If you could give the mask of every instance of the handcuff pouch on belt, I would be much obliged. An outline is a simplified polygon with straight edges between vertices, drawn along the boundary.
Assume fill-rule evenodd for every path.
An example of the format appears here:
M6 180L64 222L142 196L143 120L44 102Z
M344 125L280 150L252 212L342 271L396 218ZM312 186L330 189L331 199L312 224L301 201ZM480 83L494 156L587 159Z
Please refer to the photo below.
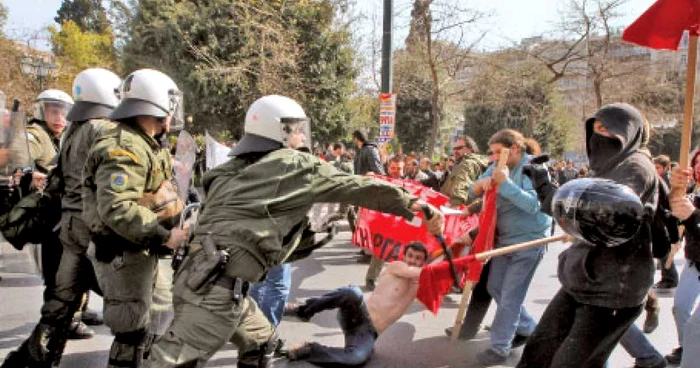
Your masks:
M211 234L207 234L203 239L201 243L201 250L191 253L189 257L193 257L192 261L192 265L189 269L189 275L186 281L186 286L196 293L204 293L209 289L208 286L214 283L225 274L226 266L230 258L230 254L228 250L219 250L212 238Z

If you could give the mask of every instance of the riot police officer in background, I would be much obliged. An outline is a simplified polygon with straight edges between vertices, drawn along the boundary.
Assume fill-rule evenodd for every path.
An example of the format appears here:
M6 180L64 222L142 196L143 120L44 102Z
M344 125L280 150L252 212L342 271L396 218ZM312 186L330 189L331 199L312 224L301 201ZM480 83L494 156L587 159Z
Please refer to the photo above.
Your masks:
M34 115L27 127L27 138L29 153L33 163L32 184L35 190L42 190L46 184L47 173L56 166L55 160L60 148L62 134L68 124L66 117L74 103L73 99L63 91L52 89L41 92L36 98ZM55 279L62 252L62 247L58 238L58 233L51 229L46 229L47 233L41 244L41 271L47 291L52 289L55 283ZM44 300L46 301L48 296L45 291Z
M179 129L184 125L182 93L171 78L157 70L143 69L134 72L124 79L120 92L122 100L109 118L119 123L96 140L88 155L83 176L83 218L89 227L91 240L87 253L93 265L104 299L104 321L115 336L109 355L108 367L141 367L144 359L155 336L149 333L150 318L149 313L154 307L154 293L163 293L156 298L161 301L171 301L169 290L153 290L159 278L158 255L177 247L186 240L188 231L172 227L183 206L172 181L171 158L167 148L166 134L172 129Z
M247 294L249 285L260 280L269 269L284 262L300 242L305 228L305 216L315 202L335 202L358 205L411 219L426 204L399 188L374 178L357 176L341 172L311 154L299 151L300 147L310 145L309 120L301 106L291 98L275 95L261 97L251 105L246 114L243 138L230 153L232 159L205 174L204 183L207 201L199 220L189 254L176 273L173 289L176 318L166 333L154 344L148 362L150 367L183 367L204 366L207 360L229 340L239 348L238 367L269 367L272 354L277 344L274 329ZM444 218L436 208L431 209L436 214L427 224L432 233L441 233Z

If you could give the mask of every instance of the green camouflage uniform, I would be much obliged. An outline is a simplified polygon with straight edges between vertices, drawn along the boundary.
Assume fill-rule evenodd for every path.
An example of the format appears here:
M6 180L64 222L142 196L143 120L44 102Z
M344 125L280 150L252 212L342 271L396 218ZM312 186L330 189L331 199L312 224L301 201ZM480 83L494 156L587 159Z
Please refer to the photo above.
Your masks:
M59 147L59 140L52 137L52 136L44 122L35 122L27 126L27 138L30 154L38 171L44 173L46 173L56 165L52 162L58 153Z
M460 157L453 167L441 189L442 193L449 197L451 205L469 204L474 200L469 198L469 189L489 165L486 158L477 154L471 153L466 153Z
M289 149L281 149L269 153L256 161L237 157L207 173L203 179L207 201L199 219L191 252L176 275L173 290L175 318L170 328L152 347L148 367L203 367L209 358L229 340L239 347L239 367L264 366L263 356L270 353L268 343L275 329L245 293L235 302L236 291L223 286L217 280L198 290L193 290L186 281L196 274L198 246L209 233L219 249L227 249L231 255L221 278L253 283L259 281L269 269L283 262L299 241L300 225L314 203L333 202L352 204L401 216L411 219L415 215L408 209L415 199L402 189L370 177L353 176L336 170L332 164L323 162L312 155Z
M159 279L167 277L158 266L158 253L168 250L163 245L169 239L172 221L163 221L156 212L157 206L147 206L142 203L143 199L155 193L172 179L171 158L167 149L161 147L158 141L144 133L139 127L124 123L119 123L97 140L88 155L83 176L83 217L90 230L92 243L87 251L94 268L98 283L104 294L104 321L115 336L110 353L109 367L140 367L145 354L154 337L148 333L150 320L149 313L154 307L154 299L166 303L172 299L167 287L162 290L153 290L155 286L164 284Z

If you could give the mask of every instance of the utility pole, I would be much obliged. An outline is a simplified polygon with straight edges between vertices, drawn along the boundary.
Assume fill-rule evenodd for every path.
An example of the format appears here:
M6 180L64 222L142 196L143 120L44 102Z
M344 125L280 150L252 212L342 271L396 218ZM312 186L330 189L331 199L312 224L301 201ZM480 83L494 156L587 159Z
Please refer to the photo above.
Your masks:
M392 40L393 18L393 0L384 0L383 21L382 55L381 78L381 93L392 93L393 85L393 70L392 65L393 53Z

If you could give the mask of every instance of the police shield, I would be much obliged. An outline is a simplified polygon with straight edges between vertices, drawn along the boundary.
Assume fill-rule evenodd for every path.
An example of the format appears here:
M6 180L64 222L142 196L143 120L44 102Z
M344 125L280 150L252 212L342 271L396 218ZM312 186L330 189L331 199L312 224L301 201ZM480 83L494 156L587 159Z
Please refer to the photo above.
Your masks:
M19 110L19 103L16 99L12 111L0 110L0 174L1 180L7 180L17 169L21 170L32 167L32 162L27 138L25 114Z
M183 130L179 133L176 150L174 163L173 167L175 180L177 185L179 195L183 202L183 203L187 203L187 196L192 178L193 168L196 158L196 143L193 137L187 132Z

